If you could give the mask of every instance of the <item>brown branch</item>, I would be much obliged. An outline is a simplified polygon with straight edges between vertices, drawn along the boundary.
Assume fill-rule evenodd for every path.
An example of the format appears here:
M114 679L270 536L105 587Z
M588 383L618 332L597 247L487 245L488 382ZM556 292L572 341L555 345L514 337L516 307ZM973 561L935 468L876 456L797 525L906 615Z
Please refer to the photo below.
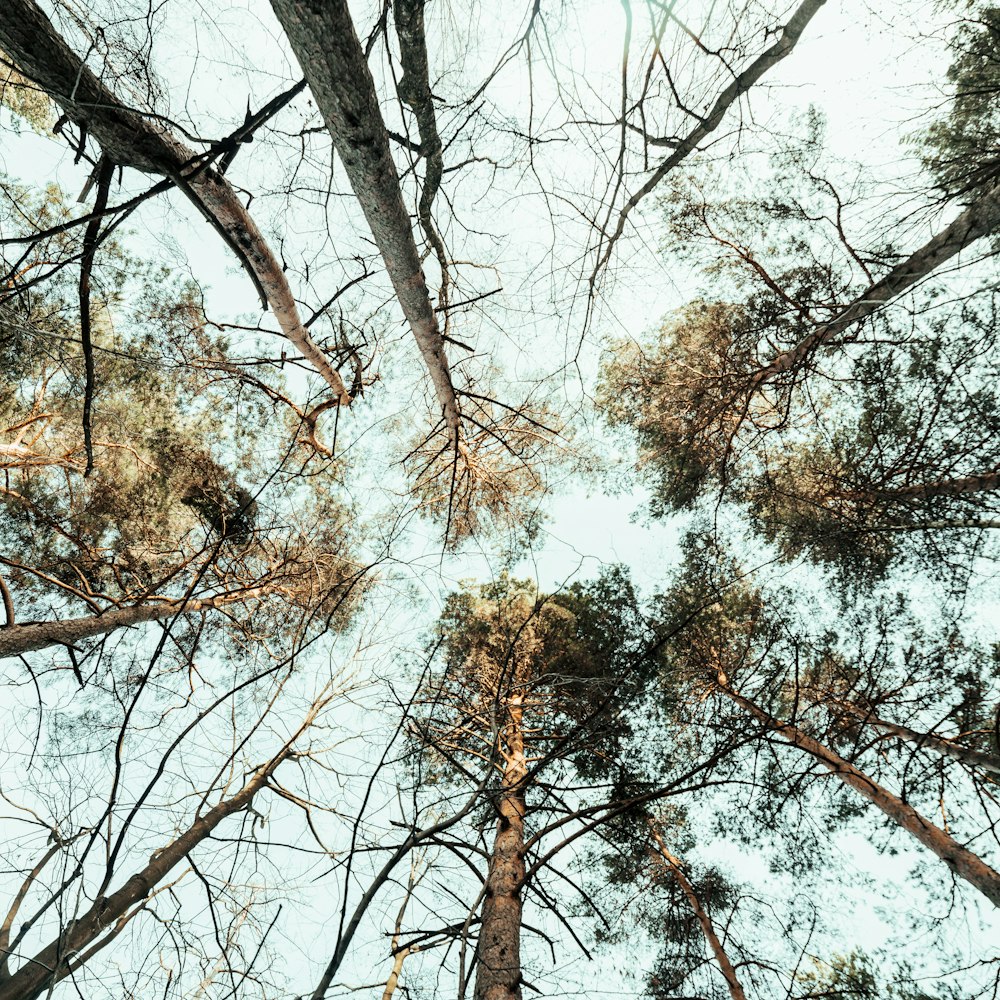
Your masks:
M925 746L969 766L1000 776L1000 756L970 749L933 733L919 732L907 727L881 719L871 711L838 698L827 698L829 702L849 712L861 721L896 737L921 747Z
M754 373L751 385L755 389L799 365L818 349L856 323L875 313L890 301L921 280L977 240L995 231L1000 224L1000 185L996 185L981 196L954 221L842 310L831 320L819 326L794 347L779 354L768 364Z
M590 279L591 294L600 272L607 263L615 245L623 233L628 216L637 205L656 188L665 176L696 150L701 142L717 129L730 109L756 84L761 77L791 53L809 22L824 4L826 0L804 0L783 28L777 41L754 60L747 68L737 75L729 86L721 93L710 111L688 135L677 140L673 151L657 168L643 186L628 199L620 212L615 229L608 238L607 243Z
M295 300L281 265L233 188L217 170L199 164L199 157L158 122L126 106L107 88L61 38L46 15L32 0L6 0L0 7L0 47L16 61L20 70L63 108L64 116L89 132L99 143L105 156L113 163L172 179L219 233L251 277L257 289L274 314L285 336L317 369L344 405L350 401L341 377L302 325ZM254 124L250 119L235 134L240 135Z
M221 608L240 600L250 599L263 593L264 588L255 588L214 597L199 599L172 599L114 608L94 615L72 619L29 622L13 625L0 629L0 658L16 656L55 645L71 646L83 639L150 621L162 620L175 615L192 613Z
M651 821L650 825L651 833L656 845L656 851L670 873L680 886L700 925L704 936L714 955L727 984L732 1000L746 1000L745 994L723 945L716 932L712 920L702 904L692 884L684 872L680 861L669 851L657 826Z
M732 688L723 673L717 677L717 689L790 744L806 752L842 781L869 801L943 861L951 871L974 887L996 906L1000 907L1000 874L981 859L892 793L834 751L806 734L796 726L775 719L752 701Z

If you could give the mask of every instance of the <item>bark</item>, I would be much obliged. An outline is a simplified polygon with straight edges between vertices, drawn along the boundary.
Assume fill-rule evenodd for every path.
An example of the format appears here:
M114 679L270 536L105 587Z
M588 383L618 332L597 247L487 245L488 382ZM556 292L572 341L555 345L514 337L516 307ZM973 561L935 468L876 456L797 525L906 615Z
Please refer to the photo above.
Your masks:
M600 271L608 261L616 243L623 233L628 216L638 203L651 193L666 175L698 148L699 144L717 129L730 109L772 68L791 53L809 22L824 4L826 0L804 0L780 32L778 40L743 70L719 96L710 111L689 134L678 142L674 150L656 169L643 186L628 199L619 215L618 221L590 281L592 288Z
M114 608L99 614L71 619L19 623L0 629L0 658L10 657L56 645L72 646L81 640L145 622L165 619L179 614L192 613L213 609L258 595L258 589L214 598L183 600L165 600Z
M656 851L674 878L679 884L694 912L704 935L726 981L732 1000L746 1000L745 994L723 945L716 932L712 920L704 908L692 884L683 871L680 861L669 851L656 825L651 825L651 832L656 845Z
M783 723L775 719L749 699L732 689L721 673L718 680L718 689L774 732L818 761L832 773L878 808L944 862L953 873L974 887L996 906L1000 907L1000 874L938 827L930 822L914 809L852 764L790 723Z
M1000 225L1000 184L982 195L954 221L881 279L870 286L865 292L830 321L818 327L797 345L779 355L753 375L752 385L756 388L799 365L823 345L842 333L850 326L872 315L894 298L923 279L975 241L995 231Z
M331 135L336 150L380 252L398 300L429 371L448 429L456 439L459 432L459 409L444 348L401 190L374 83L345 0L271 0L272 6L288 38Z
M343 405L351 401L340 375L313 340L301 320L296 302L280 264L237 194L223 176L163 127L123 104L72 51L34 0L5 0L0 5L0 46L17 64L19 71L44 90L62 109L66 117L98 141L105 156L115 164L166 177L174 182L218 231L252 279L280 325L282 332L325 379Z
M1000 470L986 473L920 484L908 485L892 489L871 491L871 495L883 500L902 499L921 499L939 496L955 496L971 493L996 491L1000 486Z
M418 204L418 217L425 236L435 252L442 274L440 305L447 323L449 280L445 247L433 221L431 209L442 180L444 168L442 143L439 135L431 90L424 21L424 0L394 0L393 11L403 73L397 88L400 98L414 111L420 138L420 152L426 163L424 181Z
M142 904L153 890L185 856L207 838L225 818L247 808L258 791L263 788L276 767L290 753L290 744L251 778L237 794L221 802L198 819L182 834L159 852L154 853L145 867L126 881L122 887L107 897L99 897L85 913L70 922L58 937L28 960L12 975L0 977L0 1000L34 1000L72 972L75 959L135 906Z
M853 704L832 698L831 703L846 710L863 722L908 742L916 744L921 747L927 747L971 767L1000 776L1000 759L997 755L973 750L959 745L949 740L931 733L921 732L881 719L871 712Z
M493 850L490 861L479 936L477 974L474 994L475 1000L522 1000L520 946L522 914L521 890L525 879L524 846L525 789L527 778L527 764L524 751L521 696L513 695L507 702L508 721L505 734L504 768L498 805L499 817Z

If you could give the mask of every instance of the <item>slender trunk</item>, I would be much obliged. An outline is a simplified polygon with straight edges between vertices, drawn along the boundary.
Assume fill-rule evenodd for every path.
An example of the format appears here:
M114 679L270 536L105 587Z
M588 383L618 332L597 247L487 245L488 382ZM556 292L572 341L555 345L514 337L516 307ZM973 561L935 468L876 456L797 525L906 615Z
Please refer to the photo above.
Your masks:
M927 747L972 767L1000 776L1000 759L997 755L973 750L956 744L949 740L930 733L924 733L881 719L871 712L851 703L832 698L832 703L845 709L865 723L908 742Z
M290 744L266 765L257 771L251 779L237 794L221 802L198 819L182 834L160 851L152 855L148 864L110 896L98 898L84 914L72 920L54 941L30 958L12 975L0 977L0 1000L34 1000L72 972L76 966L75 960L107 930L134 907L142 903L159 882L198 845L208 838L223 819L246 808L290 750Z
M819 326L796 346L782 353L753 375L752 386L757 388L800 364L819 348L854 324L873 314L894 298L923 279L975 241L993 232L1000 224L1000 184L983 193L949 225L868 289L830 321Z
M81 640L145 622L165 619L179 614L200 612L224 606L259 595L262 591L258 589L212 598L184 600L165 600L114 608L99 614L71 619L28 622L0 628L0 658L14 656L55 645L71 646Z
M720 674L718 682L719 690L792 745L802 749L878 808L942 860L951 871L977 889L996 906L1000 907L1000 874L938 827L930 822L910 806L832 750L801 731L796 726L776 720L754 703L731 688L724 676Z
M444 314L445 329L448 323L449 287L448 263L444 243L434 224L431 212L434 201L442 181L444 169L442 142L438 131L431 87L424 18L425 0L394 0L393 11L403 75L396 86L400 97L412 110L416 118L420 139L420 153L426 164L424 180L418 204L418 217L423 231L437 258L442 275L439 304Z
M513 695L507 701L507 722L503 736L504 767L498 804L499 817L493 851L491 855L479 937L477 974L474 994L475 1000L522 1000L520 945L522 913L521 891L525 876L524 847L525 787L527 779L527 765L524 750L522 721L523 709L521 695Z
M745 994L722 943L717 934L710 917L704 908L693 886L683 871L680 861L669 851L657 827L651 823L651 832L656 845L656 852L680 886L698 920L705 938L715 958L726 981L732 1000L746 1000Z
M240 261L277 319L283 333L324 378L344 405L351 400L338 372L315 343L299 317L297 305L281 265L232 186L220 172L204 165L201 158L158 123L128 108L90 70L60 36L42 10L31 0L4 0L0 5L0 46L16 63L21 72L44 90L81 129L81 144L89 133L98 141L106 157L117 165L163 176L174 182L211 223Z
M456 438L459 431L459 411L441 335L426 284L407 209L404 204L375 85L345 0L271 0L273 9L285 31L334 142L336 150L380 252L398 300L429 371L447 426Z
M628 216L637 205L655 189L665 176L681 164L707 138L718 128L731 108L738 103L765 74L791 53L808 24L825 3L825 0L804 0L781 30L777 40L746 67L719 96L712 108L689 134L678 142L674 150L656 169L644 185L629 198L621 210L614 230L609 237L603 253L590 279L591 290L600 272L609 259L615 245L623 233Z

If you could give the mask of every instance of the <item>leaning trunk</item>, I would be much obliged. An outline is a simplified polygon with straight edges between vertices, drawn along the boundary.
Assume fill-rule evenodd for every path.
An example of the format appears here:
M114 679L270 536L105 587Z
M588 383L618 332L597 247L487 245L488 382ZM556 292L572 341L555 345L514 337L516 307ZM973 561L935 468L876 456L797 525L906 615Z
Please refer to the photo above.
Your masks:
M72 646L82 640L146 622L166 619L176 615L201 612L251 598L261 593L260 589L214 598L183 600L166 600L115 608L94 615L62 620L36 621L0 627L0 658L15 656L55 645Z
M958 496L971 493L992 492L1000 489L1000 470L994 470L989 472L961 477L907 485L891 489L873 491L872 495L881 500L906 499L920 499L941 496Z
M444 348L444 343L427 287L408 212L402 196L375 85L345 0L325 0L321 4L300 0L270 0L303 71L383 260L397 299L408 322L431 377L446 425L456 439L459 432L459 409Z
M285 275L285 269L268 244L234 188L219 171L208 165L209 156L199 155L179 141L159 121L146 117L123 104L69 47L34 0L4 0L0 5L0 47L16 62L18 69L62 107L66 117L81 128L81 145L86 134L93 135L111 162L170 179L219 232L271 309L284 334L323 377L342 405L352 401L337 370L312 338L299 316L297 303Z
M754 703L731 688L721 674L717 688L741 706L766 726L793 745L803 750L869 801L931 851L948 866L951 871L977 889L996 906L1000 907L1000 874L911 807L852 764L793 725L776 720Z
M1000 184L983 193L949 225L844 308L831 320L819 326L795 346L783 352L753 375L752 388L758 388L782 374L795 368L810 357L814 352L845 332L848 328L880 310L888 303L932 273L975 241L994 232L1000 225Z
M234 796L221 802L198 819L174 841L152 856L148 864L108 897L101 896L80 916L69 919L64 930L49 944L28 960L12 975L0 977L0 1000L35 1000L77 969L93 954L143 905L152 891L191 851L208 838L224 818L247 809L258 791L264 787L276 767L289 754L290 746L286 746L274 759L257 771L248 783ZM10 950L17 952L16 940Z
M661 834L655 825L651 825L651 832L656 846L655 852L682 890L698 921L703 934L726 981L732 1000L746 1000L745 994L737 976L736 971L716 931L710 916L704 907L694 887L684 872L680 860L669 851Z
M498 807L499 816L495 841L490 862L479 939L475 1000L521 1000L520 940L522 913L521 889L525 878L524 848L525 789L527 778L527 767L524 749L522 721L523 707L520 695L510 697L507 707L507 723L501 751L504 763Z

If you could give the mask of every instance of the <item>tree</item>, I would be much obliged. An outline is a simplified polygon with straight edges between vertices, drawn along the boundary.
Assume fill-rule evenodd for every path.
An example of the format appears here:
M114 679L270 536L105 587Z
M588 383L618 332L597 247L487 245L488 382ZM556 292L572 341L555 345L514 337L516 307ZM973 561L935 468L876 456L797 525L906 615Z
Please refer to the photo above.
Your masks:
M478 1000L521 997L522 894L527 880L526 845L536 809L534 799L545 765L569 760L584 779L618 760L629 740L630 727L621 707L643 682L634 654L644 632L631 584L620 569L613 569L589 585L575 584L565 592L542 596L530 583L503 576L494 584L451 594L444 607L438 641L444 670L425 687L426 717L416 722L417 738L469 781L485 765L491 812L496 814L496 831L482 892L475 993Z
M13 0L0 13L0 247L0 647L4 700L0 997L100 995L226 998L562 994L790 998L828 995L963 998L996 993L996 957L984 934L999 901L993 565L997 491L995 10L901 4L886 27L860 4L528 3L517 9L459 3L274 0L206 14L195 5ZM644 543L589 569L588 492L632 485L618 448L635 449L652 504ZM796 107L809 80L839 90L848 21L878 38L856 62L900 61L873 73L863 104L880 123L824 132L822 111ZM577 570L554 569L554 537L576 531ZM906 140L898 163L873 147L889 136ZM547 519L554 490L565 490L564 521ZM911 940L921 940L921 968L906 966ZM598 337L611 349L597 379Z

